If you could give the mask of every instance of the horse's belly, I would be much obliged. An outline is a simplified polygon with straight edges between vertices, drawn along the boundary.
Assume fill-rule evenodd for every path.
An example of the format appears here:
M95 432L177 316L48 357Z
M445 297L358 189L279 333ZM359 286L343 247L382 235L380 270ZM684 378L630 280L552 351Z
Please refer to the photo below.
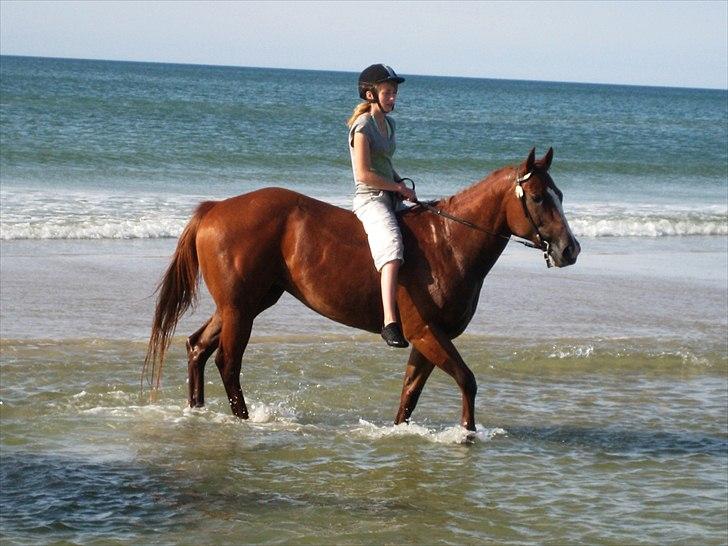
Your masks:
M381 328L382 316L381 296L379 290L375 291L349 286L343 283L331 283L321 278L320 282L306 283L306 286L296 285L288 289L291 294L307 306L318 313L336 322L349 326L367 331L376 332Z
M380 331L382 318L382 308L378 274L375 269L366 246L352 242L346 243L340 239L333 241L324 239L315 244L307 242L298 245L295 252L289 253L285 261L288 271L289 285L284 288L309 307L326 317L346 325L370 331Z

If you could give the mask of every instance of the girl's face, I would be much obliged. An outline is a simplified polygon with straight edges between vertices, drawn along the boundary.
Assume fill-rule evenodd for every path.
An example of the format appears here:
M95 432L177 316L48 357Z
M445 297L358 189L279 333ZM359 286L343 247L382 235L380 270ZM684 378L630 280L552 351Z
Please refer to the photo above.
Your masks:
M398 87L395 83L385 82L384 83L377 85L377 97L383 113L390 113L394 108L397 96ZM367 93L371 95L371 92Z

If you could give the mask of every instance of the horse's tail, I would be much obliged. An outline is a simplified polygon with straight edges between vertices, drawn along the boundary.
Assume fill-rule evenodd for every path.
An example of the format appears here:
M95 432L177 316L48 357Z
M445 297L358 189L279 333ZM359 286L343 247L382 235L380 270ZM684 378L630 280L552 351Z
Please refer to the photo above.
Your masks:
M164 358L179 319L190 307L196 304L199 275L199 266L196 245L197 230L202 219L217 202L208 201L200 204L180 236L172 260L157 289L158 295L151 333L142 373L142 384L145 377L155 390L160 387Z

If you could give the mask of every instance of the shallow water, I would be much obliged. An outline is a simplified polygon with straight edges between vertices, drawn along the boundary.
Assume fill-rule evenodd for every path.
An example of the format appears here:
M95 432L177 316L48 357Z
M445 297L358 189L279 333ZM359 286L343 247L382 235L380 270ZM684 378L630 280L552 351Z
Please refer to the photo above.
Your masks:
M68 242L60 246L34 241L2 243L2 326L0 399L2 507L0 521L3 543L253 543L268 544L457 543L724 544L728 536L725 515L728 504L728 381L723 254L713 239L647 245L637 265L629 246L583 241L590 250L574 268L547 271L536 252L510 248L488 278L474 322L456 343L479 381L474 438L458 426L460 399L454 382L439 371L432 374L410 425L393 426L407 351L387 350L376 337L328 322L288 297L259 318L244 360L242 382L252 417L245 423L232 417L214 363L207 368L207 407L196 411L186 407L186 368L183 339L207 317L210 303L204 297L197 311L181 323L167 362L161 396L153 401L140 392L140 374L153 301L149 295L168 258L173 241ZM669 274L662 268L667 246L674 254Z
M213 365L208 371L208 406L202 410L186 409L183 358L178 342L167 367L166 388L154 404L138 394L138 365L145 346L125 341L3 342L2 529L5 543L44 540L174 543L211 542L335 544L350 543L485 543L724 544L727 458L725 359L697 361L677 355L621 355L595 350L590 355L550 356L552 347L537 347L519 355L498 354L486 340L470 339L460 345L481 384L477 403L478 429L474 439L456 425L460 403L453 383L441 373L432 376L411 425L391 426L401 379L401 353L381 349L379 342L342 340L321 345L308 342L250 344L243 376L252 418L244 423L232 417Z

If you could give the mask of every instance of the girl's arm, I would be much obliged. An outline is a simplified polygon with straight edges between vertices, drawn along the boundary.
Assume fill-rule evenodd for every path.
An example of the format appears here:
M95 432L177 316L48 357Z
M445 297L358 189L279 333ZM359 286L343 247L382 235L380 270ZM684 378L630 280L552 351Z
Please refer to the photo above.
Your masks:
M415 200L416 196L415 192L401 183L396 183L383 178L371 169L369 145L367 138L364 134L355 132L353 142L354 151L353 156L353 167L356 179L362 182L373 189L391 191L400 194L404 198L411 201ZM399 178L396 172L394 177Z

